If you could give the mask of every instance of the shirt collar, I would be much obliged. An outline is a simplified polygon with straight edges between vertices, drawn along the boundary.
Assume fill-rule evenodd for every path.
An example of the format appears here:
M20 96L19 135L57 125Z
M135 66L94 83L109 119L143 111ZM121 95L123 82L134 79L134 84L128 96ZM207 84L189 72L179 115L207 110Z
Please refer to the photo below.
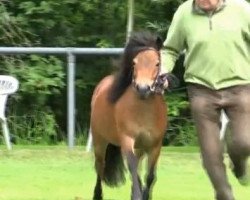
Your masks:
M195 2L195 0L193 0L192 9L194 13L204 15L202 14L207 14L209 13L205 11L200 8ZM222 10L226 6L227 0L220 0L219 4L215 10L214 9L213 13L216 13Z

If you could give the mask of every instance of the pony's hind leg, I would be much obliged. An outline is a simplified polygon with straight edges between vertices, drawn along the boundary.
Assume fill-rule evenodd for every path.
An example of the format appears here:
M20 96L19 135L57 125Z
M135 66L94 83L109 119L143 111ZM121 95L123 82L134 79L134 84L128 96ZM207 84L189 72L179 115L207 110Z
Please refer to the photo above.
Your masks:
M102 183L103 178L105 163L105 155L107 144L103 143L100 145L95 145L94 151L95 155L95 167L97 175L96 184L95 186L93 200L101 200L103 199L102 190L102 186L101 181Z
M121 152L121 148L112 144L108 144L107 149L106 147L105 165L103 177L103 180L106 184L107 185L111 187L116 187L125 183L125 167L122 154Z
M155 181L155 174L156 164L159 157L161 147L161 143L158 144L160 145L158 145L152 149L149 153L148 158L148 168L146 180L146 185L144 189L143 190L143 200L147 200L151 199L151 192L153 184Z
M93 200L102 200L103 199L102 195L102 191L101 178L98 174L97 176L96 185L95 186Z

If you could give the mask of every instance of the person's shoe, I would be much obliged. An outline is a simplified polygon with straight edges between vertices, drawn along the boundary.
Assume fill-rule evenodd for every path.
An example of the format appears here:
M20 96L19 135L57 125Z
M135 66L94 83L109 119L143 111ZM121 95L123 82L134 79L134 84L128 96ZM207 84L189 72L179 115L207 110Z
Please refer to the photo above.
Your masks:
M238 179L239 183L243 186L249 186L250 184L250 180L249 175L244 175L246 176L240 177Z
M235 165L231 160L230 165L230 167L233 173L238 180L238 181L242 186L246 186L250 185L250 169L247 165L247 163L236 163L239 165Z

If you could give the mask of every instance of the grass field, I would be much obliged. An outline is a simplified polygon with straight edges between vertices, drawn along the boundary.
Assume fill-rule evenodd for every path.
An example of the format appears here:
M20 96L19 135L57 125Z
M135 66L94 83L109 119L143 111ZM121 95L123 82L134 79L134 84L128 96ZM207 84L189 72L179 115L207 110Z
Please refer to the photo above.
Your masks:
M84 147L77 147L73 150L68 150L65 146L53 147L14 147L13 151L7 153L4 146L0 146L0 200L90 200L92 196L92 192L95 181L95 174L93 166L93 155L90 153L86 153ZM195 148L164 148L160 157L157 174L158 174L158 179L155 185L153 195L153 200L213 200L213 191L206 175L201 166L200 157ZM104 187L104 200L128 200L130 196L130 181L128 176L126 184L119 188L110 188ZM234 190L235 195L237 200L246 200L250 199L250 187L241 187L232 175L230 171L228 171L229 178ZM142 171L145 166L141 166Z

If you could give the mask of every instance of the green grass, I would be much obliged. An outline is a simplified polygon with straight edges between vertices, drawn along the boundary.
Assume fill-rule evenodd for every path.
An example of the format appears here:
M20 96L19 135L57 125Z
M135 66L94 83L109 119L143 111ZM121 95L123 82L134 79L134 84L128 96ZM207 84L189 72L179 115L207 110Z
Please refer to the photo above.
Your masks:
M29 146L15 147L13 151L7 153L4 146L0 146L0 200L73 200L77 199L86 200L90 200L95 182L94 160L92 154L86 153L84 147L77 147L73 150L69 150L63 146L52 147L34 146L36 147ZM161 155L158 166L158 179L154 187L153 199L158 200L213 200L213 190L203 169L202 168L198 148L171 148L164 148ZM104 200L126 200L130 199L130 181L128 175L126 184L118 188L112 188L104 187ZM240 186L229 170L229 178L237 200L245 200L250 199L250 187L244 187ZM141 170L145 167L141 165Z

